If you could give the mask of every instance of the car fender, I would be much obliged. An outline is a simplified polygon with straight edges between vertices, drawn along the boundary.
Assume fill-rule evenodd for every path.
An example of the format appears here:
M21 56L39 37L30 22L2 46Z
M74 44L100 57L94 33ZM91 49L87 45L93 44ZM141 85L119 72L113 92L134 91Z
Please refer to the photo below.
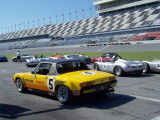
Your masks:
M14 84L16 82L17 78L20 78L22 81L25 87L25 83L23 75L20 73L16 73L16 75L15 73L13 78Z
M77 82L78 83L78 81L72 78L65 76L66 77L62 76L64 77L58 76L56 77L51 77L47 80L49 81L49 79L54 79L54 86L53 84L54 90L52 91L56 92L57 88L60 86L67 86L71 91L76 90L80 90L80 88L79 84L75 84Z
M116 61L113 65L113 72L116 66L120 66L125 72L125 69L127 69L127 64L125 63L118 63L120 62L116 63Z

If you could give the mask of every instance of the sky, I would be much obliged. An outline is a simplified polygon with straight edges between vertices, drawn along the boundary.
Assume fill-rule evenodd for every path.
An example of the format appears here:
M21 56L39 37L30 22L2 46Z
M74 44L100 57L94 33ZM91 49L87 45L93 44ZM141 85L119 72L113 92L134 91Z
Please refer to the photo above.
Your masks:
M13 32L21 30L34 28L39 27L50 24L59 24L65 22L73 21L78 20L85 19L98 16L95 11L95 9L93 5L93 0L0 0L0 16L1 14L0 21L0 34L4 33Z

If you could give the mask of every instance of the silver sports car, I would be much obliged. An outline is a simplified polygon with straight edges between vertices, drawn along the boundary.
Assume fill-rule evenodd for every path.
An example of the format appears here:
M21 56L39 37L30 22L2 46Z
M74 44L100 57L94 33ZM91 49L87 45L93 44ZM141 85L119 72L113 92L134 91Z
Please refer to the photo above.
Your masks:
M145 67L143 71L143 72L147 73L148 72L152 72L150 71L155 72L160 72L160 60L154 60L152 61L141 61L144 63Z
M20 59L21 62L26 62L26 59L29 59L35 57L34 55L30 54L22 53ZM12 58L13 63L14 62L17 62L17 57L16 56Z
M33 57L35 58L26 59L26 66L28 67L32 67L30 66L34 67L37 66L40 62L44 61L49 62L53 61L53 59L49 57L39 57L37 58Z
M95 62L93 66L94 69L97 70L104 71L108 72L113 73L118 76L121 76L125 74L126 73L135 73L139 75L141 75L143 72L144 66L142 62L138 61L130 61L122 59L120 56L113 56L113 57L110 62Z
M92 61L92 59L87 56L81 55L65 55L61 57L63 58L61 59L79 59L83 61L87 64L90 64Z

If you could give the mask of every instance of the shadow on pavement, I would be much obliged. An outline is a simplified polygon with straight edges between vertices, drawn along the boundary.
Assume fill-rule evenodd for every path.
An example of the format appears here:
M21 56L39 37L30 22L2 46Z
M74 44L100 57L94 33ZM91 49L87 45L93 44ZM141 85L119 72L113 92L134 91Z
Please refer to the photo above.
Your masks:
M25 112L30 111L30 109L29 109L15 105L3 104L0 103L0 118L13 119L17 118L17 114L18 115Z
M96 95L92 95L81 97L77 99L75 99L73 103L69 105L66 105L58 104L58 107L51 109L36 111L34 112L30 109L29 109L15 105L4 104L0 104L0 117L2 118L11 119L15 119L20 117L24 117L27 116L40 114L44 113L53 112L59 110L68 110L66 109L72 110L82 108L102 109L109 109L123 105L134 100L136 98L127 95L111 93L111 94ZM39 95L42 97L47 97L46 95ZM53 97L48 97L48 100L49 99L53 99Z

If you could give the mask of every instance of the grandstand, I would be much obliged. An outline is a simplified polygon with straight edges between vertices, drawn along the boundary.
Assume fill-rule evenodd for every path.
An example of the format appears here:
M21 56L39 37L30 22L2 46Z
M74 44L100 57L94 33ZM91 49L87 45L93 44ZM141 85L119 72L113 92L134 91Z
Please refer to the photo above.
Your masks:
M76 21L59 24L53 25L47 25L42 27L25 30L3 34L0 35L0 50L9 49L31 48L38 47L60 46L69 45L96 44L111 42L128 42L132 41L133 42L145 40L160 40L160 35L158 31L160 31L160 5L159 0L95 0L94 3L96 11L99 15L99 17L92 18ZM65 39L56 39L57 35L58 37L62 37Z

